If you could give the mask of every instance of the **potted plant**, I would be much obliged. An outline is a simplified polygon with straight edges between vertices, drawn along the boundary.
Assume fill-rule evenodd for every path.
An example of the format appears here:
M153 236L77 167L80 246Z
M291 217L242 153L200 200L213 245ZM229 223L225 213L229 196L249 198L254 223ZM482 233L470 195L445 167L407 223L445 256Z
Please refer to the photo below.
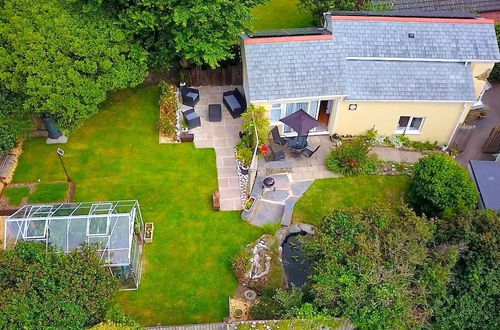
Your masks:
M246 175L248 174L248 170L252 161L253 155L253 151L247 147L245 146L237 146L237 155L236 157L239 162L239 166L240 168L241 174Z
M244 211L245 211L249 212L252 207L255 201L255 197L251 196L245 201L244 207Z

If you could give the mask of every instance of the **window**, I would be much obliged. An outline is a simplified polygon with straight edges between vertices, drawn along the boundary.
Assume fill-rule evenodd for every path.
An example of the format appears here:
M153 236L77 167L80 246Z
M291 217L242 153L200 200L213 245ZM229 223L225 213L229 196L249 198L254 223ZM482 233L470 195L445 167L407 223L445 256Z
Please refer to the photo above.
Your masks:
M419 134L421 130L424 121L423 117L401 116L399 119L397 128L395 133L400 134Z
M281 117L281 111L282 111L280 102L276 104L272 104L271 111L271 122L278 122Z
M87 221L87 234L88 236L97 235L107 235L108 233L109 226L108 217L89 217Z
M27 222L25 230L25 238L28 239L41 238L45 238L45 234L46 230L47 220L43 219L45 220L31 220Z

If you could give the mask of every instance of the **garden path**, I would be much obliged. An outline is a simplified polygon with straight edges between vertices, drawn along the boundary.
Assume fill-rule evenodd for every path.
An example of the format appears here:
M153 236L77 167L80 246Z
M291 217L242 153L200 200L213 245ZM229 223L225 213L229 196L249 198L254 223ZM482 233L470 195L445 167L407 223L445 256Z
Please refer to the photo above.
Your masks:
M242 86L204 86L200 87L196 87L200 93L200 101L196 104L195 109L201 118L201 126L189 131L194 134L194 144L196 148L214 148L216 153L216 160L220 198L220 210L241 210L242 206L241 191L237 173L237 166L234 152L234 148L239 138L238 134L241 128L242 118L233 119L223 104L222 99L223 92L238 88L242 90ZM210 122L208 115L208 104L220 104L222 108L222 115L221 122Z

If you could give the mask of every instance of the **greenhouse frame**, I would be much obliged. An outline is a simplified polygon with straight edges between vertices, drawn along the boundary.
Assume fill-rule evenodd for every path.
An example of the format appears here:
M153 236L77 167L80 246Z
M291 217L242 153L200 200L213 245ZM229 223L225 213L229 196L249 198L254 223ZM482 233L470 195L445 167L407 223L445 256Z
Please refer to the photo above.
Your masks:
M133 200L125 201L93 202L28 205L23 206L10 216L5 223L5 234L4 245L6 249L14 246L20 241L37 241L45 244L47 248L51 246L62 250L67 253L85 243L95 244L102 259L112 275L120 281L122 290L137 290L140 284L142 269L142 256L144 240L144 224L138 201Z

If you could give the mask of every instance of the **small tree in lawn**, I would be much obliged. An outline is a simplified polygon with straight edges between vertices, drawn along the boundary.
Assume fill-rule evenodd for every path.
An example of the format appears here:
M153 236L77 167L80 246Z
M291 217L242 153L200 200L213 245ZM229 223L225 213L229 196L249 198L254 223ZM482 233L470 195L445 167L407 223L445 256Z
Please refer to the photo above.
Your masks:
M477 192L473 182L465 169L452 158L445 154L441 153L434 153L420 160L414 167L414 176L410 184L408 197L411 205L418 213L424 213L430 216L439 216L448 215L458 210L473 209L477 203Z
M46 249L45 244L30 242L20 242L13 249L5 250L0 250L0 328L15 329L71 328L75 329L89 327L104 321L112 306L112 300L117 289L117 282L103 266L102 262L95 249L89 246L84 246L69 253L65 254L52 248Z

